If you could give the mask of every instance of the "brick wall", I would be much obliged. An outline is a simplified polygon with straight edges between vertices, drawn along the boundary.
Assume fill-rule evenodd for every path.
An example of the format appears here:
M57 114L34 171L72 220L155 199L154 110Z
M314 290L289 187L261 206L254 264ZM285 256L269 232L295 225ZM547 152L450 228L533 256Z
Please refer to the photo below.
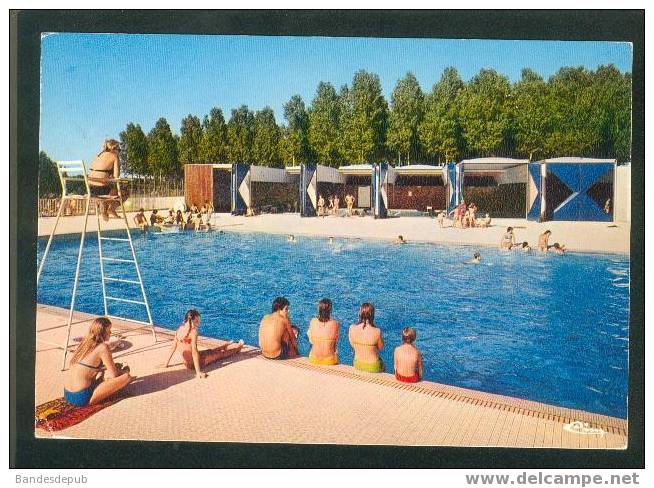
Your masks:
M399 209L425 211L427 207L432 207L434 210L439 209L445 209L446 205L447 189L445 186L400 186L396 185L390 187L388 193L390 209Z

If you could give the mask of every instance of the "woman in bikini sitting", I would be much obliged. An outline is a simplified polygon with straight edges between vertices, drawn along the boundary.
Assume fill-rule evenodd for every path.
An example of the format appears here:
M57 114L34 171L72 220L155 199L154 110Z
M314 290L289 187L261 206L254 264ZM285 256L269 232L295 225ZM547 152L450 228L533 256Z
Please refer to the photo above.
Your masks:
M311 320L307 334L312 347L309 356L309 362L321 365L334 365L338 364L337 346L339 335L339 323L331 317L332 307L332 301L324 297L319 303L318 308L318 316Z
M90 164L89 175L89 184L92 197L114 197L118 195L116 183L108 180L117 179L120 177L120 162L119 157L120 143L113 139L107 139L103 145L102 150ZM116 206L115 202L104 202L102 206L102 216L107 221L109 217L116 218L121 218L115 211ZM124 202L128 195L127 189L121 187L121 195Z
M168 216L164 219L163 224L164 226L169 227L175 225L176 225L176 218L173 209L169 209Z
M125 387L132 379L127 368L120 368L114 363L111 352L106 342L110 337L112 324L109 319L100 316L92 322L86 335L75 351L70 361L64 388L64 399L74 406L81 406L97 404Z
M349 327L349 341L354 351L354 368L358 370L374 373L384 372L384 365L382 360L379 355L379 351L384 347L381 331L374 323L374 316L375 310L373 305L369 303L363 303L360 308L359 315L359 323Z
M199 351L197 346L198 334L198 328L200 324L200 313L193 309L186 312L183 324L176 331L168 358L163 367L167 368L177 348L180 347L182 356L185 366L189 369L195 369L197 378L206 378L207 374L202 372L202 368L219 360L224 359L240 352L244 344L242 340L235 344L230 341L223 345L211 349Z

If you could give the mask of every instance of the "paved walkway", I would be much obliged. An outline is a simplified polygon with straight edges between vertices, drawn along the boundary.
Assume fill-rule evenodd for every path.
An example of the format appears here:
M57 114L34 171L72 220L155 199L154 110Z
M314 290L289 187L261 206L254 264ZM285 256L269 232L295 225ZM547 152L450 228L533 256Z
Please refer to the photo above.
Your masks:
M123 336L126 348L114 355L117 360L128 364L138 379L128 386L126 397L81 423L52 436L91 439L177 440L262 443L275 442L319 444L532 447L593 448L626 448L627 424L626 420L428 382L409 385L397 383L391 375L358 373L349 366L322 367L311 365L304 358L288 361L269 361L260 356L257 349L247 346L241 354L209 368L208 379L199 380L179 363L165 370L156 367L164 361L171 339L171 332L160 328L156 344L149 330L137 329L125 322L114 321L114 332ZM61 396L65 372L60 372L62 349L56 345L65 342L67 310L39 305L37 312L37 331L35 396L36 404ZM590 427L602 429L603 435L572 433L563 427L574 421L588 422ZM80 337L87 330L91 315L77 313L71 338ZM200 344L207 346L221 341L203 339ZM49 438L52 434L38 430L36 436Z
M630 253L630 227L628 223L572 222L552 222L540 223L527 221L523 219L495 219L491 228L462 229L449 227L439 228L435 219L424 217L402 217L376 220L371 217L346 217L302 218L297 214L270 214L253 217L235 216L228 214L214 214L214 223L224 231L257 232L284 234L366 238L394 240L399 234L409 241L465 244L498 247L501 237L507 226L514 226L517 241L527 241L535 248L540 233L549 228L552 232L550 243L558 242L566 244L567 248L573 251ZM82 232L83 216L63 217L58 227L58 234ZM39 218L39 236L48 235L54 223L55 217ZM114 219L102 224L103 229L123 228L123 220ZM96 216L89 217L89 230L96 231ZM128 222L133 226L133 214L128 214Z

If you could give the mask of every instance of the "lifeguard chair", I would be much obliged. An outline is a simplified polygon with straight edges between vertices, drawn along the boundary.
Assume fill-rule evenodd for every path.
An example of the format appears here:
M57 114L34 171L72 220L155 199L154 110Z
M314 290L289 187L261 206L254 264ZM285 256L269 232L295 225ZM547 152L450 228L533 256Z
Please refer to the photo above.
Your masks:
M84 161L57 161L56 165L62 189L62 195L55 222L49 236L37 273L37 287L60 219L65 205L70 201L85 200L84 226L81 234L67 325L66 342L62 345L63 349L62 370L66 370L66 362L68 350L70 346L70 334L77 292L79 274L81 265L90 209L94 203L97 222L97 236L104 310L104 315L108 317L137 323L150 328L155 343L157 338L135 251L121 193L121 179L94 179L116 187L117 195L97 196L92 196L89 181L94 181L87 174ZM100 206L111 202L119 203L125 230L126 237L103 237L102 232L100 214ZM145 307L147 313L148 323L128 317L109 314L109 305L112 302L128 303ZM140 289L142 300L138 300L108 295L106 288L106 282L115 282L138 285ZM105 276L105 262L116 262L134 265L137 279L128 279L117 276ZM103 241L114 241L127 243L129 247L128 257L110 256L103 256ZM69 193L68 184L71 182L83 183L85 194L81 195Z

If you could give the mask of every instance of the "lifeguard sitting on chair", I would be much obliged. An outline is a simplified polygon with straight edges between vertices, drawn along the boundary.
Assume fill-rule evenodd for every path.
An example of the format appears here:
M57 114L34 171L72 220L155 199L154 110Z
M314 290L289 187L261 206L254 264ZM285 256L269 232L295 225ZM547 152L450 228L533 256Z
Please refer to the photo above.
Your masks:
M112 218L121 218L116 212L116 208L120 202L114 201L119 194L117 187L113 182L120 177L120 162L119 157L120 143L113 139L106 139L103 145L102 150L94 160L90 163L89 178L89 184L92 197L106 198L113 201L104 201L102 207L102 215L105 220ZM128 197L127 191L121 188L120 196L123 201Z

